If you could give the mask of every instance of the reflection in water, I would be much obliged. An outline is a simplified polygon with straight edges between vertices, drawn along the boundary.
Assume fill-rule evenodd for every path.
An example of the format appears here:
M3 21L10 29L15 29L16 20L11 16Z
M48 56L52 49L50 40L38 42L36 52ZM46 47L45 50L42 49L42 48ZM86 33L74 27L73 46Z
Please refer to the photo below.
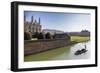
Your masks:
M90 41L82 43L80 43L73 45L65 47L59 48L52 50L51 50L44 52L33 55L25 56L25 61L37 61L50 60L65 60L78 59L86 59L90 57ZM80 50L85 47L84 46L85 44L87 48L85 49L89 50L87 52L80 55L75 55L74 53L78 50Z

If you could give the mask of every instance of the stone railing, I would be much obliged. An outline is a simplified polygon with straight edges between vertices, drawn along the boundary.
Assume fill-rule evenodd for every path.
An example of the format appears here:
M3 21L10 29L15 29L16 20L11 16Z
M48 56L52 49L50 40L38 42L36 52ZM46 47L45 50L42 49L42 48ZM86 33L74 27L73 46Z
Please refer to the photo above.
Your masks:
M58 48L66 46L70 43L70 40L66 39L45 39L41 40L30 40L24 41L24 55L36 54L37 53L49 50Z

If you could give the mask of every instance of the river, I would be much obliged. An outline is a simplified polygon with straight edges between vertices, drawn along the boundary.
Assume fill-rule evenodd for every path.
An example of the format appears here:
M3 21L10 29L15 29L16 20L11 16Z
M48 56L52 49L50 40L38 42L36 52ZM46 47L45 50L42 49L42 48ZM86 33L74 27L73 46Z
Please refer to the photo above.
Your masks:
M33 55L25 56L24 59L25 63L27 61L41 61L54 60L67 60L80 59L86 59L90 58L90 53L91 55L90 48L91 50L90 45L90 41L87 42L79 43L69 46L55 49L40 53ZM76 55L74 54L76 51L81 49L85 47L83 46L86 45L86 49L89 50L87 52L80 55Z

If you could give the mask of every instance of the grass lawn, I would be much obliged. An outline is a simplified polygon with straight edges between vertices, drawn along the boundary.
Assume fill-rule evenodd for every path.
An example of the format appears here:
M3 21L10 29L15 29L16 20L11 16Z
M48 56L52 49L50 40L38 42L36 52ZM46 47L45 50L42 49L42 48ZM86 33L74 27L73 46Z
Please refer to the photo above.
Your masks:
M88 36L71 36L71 41L73 42L77 42L77 43L81 42L85 42L90 40L90 37Z
M66 57L64 55L63 57L64 52L67 57L67 53L68 54L69 54L70 48L70 46L66 46L66 47L57 48L52 50L47 51L36 54L25 56L24 57L24 61L38 61L51 60L57 60L66 59Z

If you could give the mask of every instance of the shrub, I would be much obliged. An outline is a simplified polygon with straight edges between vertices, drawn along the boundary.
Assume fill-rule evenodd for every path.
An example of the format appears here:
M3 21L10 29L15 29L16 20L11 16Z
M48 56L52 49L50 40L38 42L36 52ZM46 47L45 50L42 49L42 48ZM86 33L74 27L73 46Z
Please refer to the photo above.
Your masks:
M38 39L44 39L44 37L43 33L39 33L38 35Z
M33 36L31 37L34 38L38 38L39 34L38 32L35 32Z
M47 39L51 39L51 35L48 31L48 33L46 33L45 38Z
M24 40L31 40L32 36L33 35L29 32L24 32Z

